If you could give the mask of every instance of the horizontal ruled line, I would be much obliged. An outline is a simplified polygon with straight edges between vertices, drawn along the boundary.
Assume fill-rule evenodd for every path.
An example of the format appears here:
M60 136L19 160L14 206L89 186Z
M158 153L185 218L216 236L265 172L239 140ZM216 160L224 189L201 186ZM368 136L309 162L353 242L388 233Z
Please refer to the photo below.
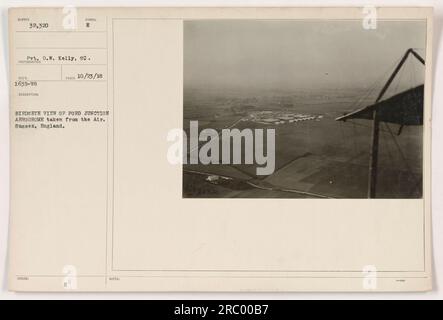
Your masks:
M28 81L33 82L31 81L38 82L107 82L107 80L79 80L61 79L54 80L48 79L40 79L42 80L34 79L30 79L25 80Z
M22 49L71 49L69 50L76 49L86 49L91 50L89 49L98 50L105 50L108 48L104 47L16 47L15 49L21 50Z
M60 65L67 66L107 66L107 64L97 64L85 63L83 64L79 63L75 64L71 63L61 63L57 64L41 63L33 63L23 62L21 63L19 62L15 64L20 66L24 65L37 66L56 66Z
M45 33L49 32L54 33L106 33L106 31L96 31L78 30L17 30L14 32L21 33Z

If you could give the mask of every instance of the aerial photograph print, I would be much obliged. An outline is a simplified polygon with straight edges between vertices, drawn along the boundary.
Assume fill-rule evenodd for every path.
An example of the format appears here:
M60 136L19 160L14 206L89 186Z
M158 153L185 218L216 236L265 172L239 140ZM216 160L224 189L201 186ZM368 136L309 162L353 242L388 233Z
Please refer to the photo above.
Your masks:
M375 28L365 28L360 20L339 20L333 21L311 20L189 20L184 22L183 121L183 198L392 198L401 199L422 198L423 150L423 98L425 75L426 20L378 20Z

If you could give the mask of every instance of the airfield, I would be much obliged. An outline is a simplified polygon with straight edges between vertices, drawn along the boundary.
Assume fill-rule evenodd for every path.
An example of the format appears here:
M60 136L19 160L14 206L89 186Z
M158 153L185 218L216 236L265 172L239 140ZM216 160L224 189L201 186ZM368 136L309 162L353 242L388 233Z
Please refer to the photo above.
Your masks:
M356 91L342 91L336 90L327 92L314 92L306 91L290 93L236 94L226 94L220 95L197 92L185 94L183 123L185 131L189 129L189 120L199 120L199 129L210 128L218 130L235 127L241 130L245 128L274 128L276 135L275 172L268 176L256 176L256 165L221 165L183 164L183 197L196 198L367 198L368 170L371 130L370 120L335 121L335 118L355 109L355 99L363 93ZM406 126L398 136L398 125L381 123L379 155L379 167L376 198L422 198L422 126ZM372 97L368 97L363 103L370 103Z

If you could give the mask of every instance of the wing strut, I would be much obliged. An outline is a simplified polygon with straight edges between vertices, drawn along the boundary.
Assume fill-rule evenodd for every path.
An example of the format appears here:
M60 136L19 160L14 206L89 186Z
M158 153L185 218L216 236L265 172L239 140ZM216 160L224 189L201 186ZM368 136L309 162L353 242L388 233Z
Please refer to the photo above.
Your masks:
M379 136L379 126L380 120L378 116L377 108L374 108L372 116L372 133L371 142L370 159L369 168L368 191L368 198L376 198L376 189L378 162ZM386 83L383 87L378 96L375 103L379 102L383 97L387 90L410 54L417 58L424 66L426 61L416 52L411 48L406 51L406 52L396 67Z

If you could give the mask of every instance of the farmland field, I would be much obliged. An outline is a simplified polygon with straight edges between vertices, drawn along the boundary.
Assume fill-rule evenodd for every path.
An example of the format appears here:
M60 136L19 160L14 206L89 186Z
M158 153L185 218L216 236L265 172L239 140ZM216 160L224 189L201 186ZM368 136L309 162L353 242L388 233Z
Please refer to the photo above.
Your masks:
M360 90L311 92L306 90L301 92L245 94L225 93L221 96L205 92L191 91L185 92L184 103L184 129L189 135L189 122L198 120L199 130L210 128L220 131L225 128L275 129L275 170L271 175L259 176L256 172L257 164L238 164L234 165L222 164L183 164L183 197L221 198L304 198L308 197L353 198L365 198L367 194L368 172L371 132L371 120L336 121L335 118L355 109L357 98L364 93ZM378 169L377 198L420 198L422 194L422 126L406 126L398 136L398 125L381 123ZM299 115L305 116L303 121L289 120L293 122L272 119L276 115L284 119L295 119ZM369 97L365 100L358 103L369 104L374 97ZM265 118L262 114L269 115L269 123Z

